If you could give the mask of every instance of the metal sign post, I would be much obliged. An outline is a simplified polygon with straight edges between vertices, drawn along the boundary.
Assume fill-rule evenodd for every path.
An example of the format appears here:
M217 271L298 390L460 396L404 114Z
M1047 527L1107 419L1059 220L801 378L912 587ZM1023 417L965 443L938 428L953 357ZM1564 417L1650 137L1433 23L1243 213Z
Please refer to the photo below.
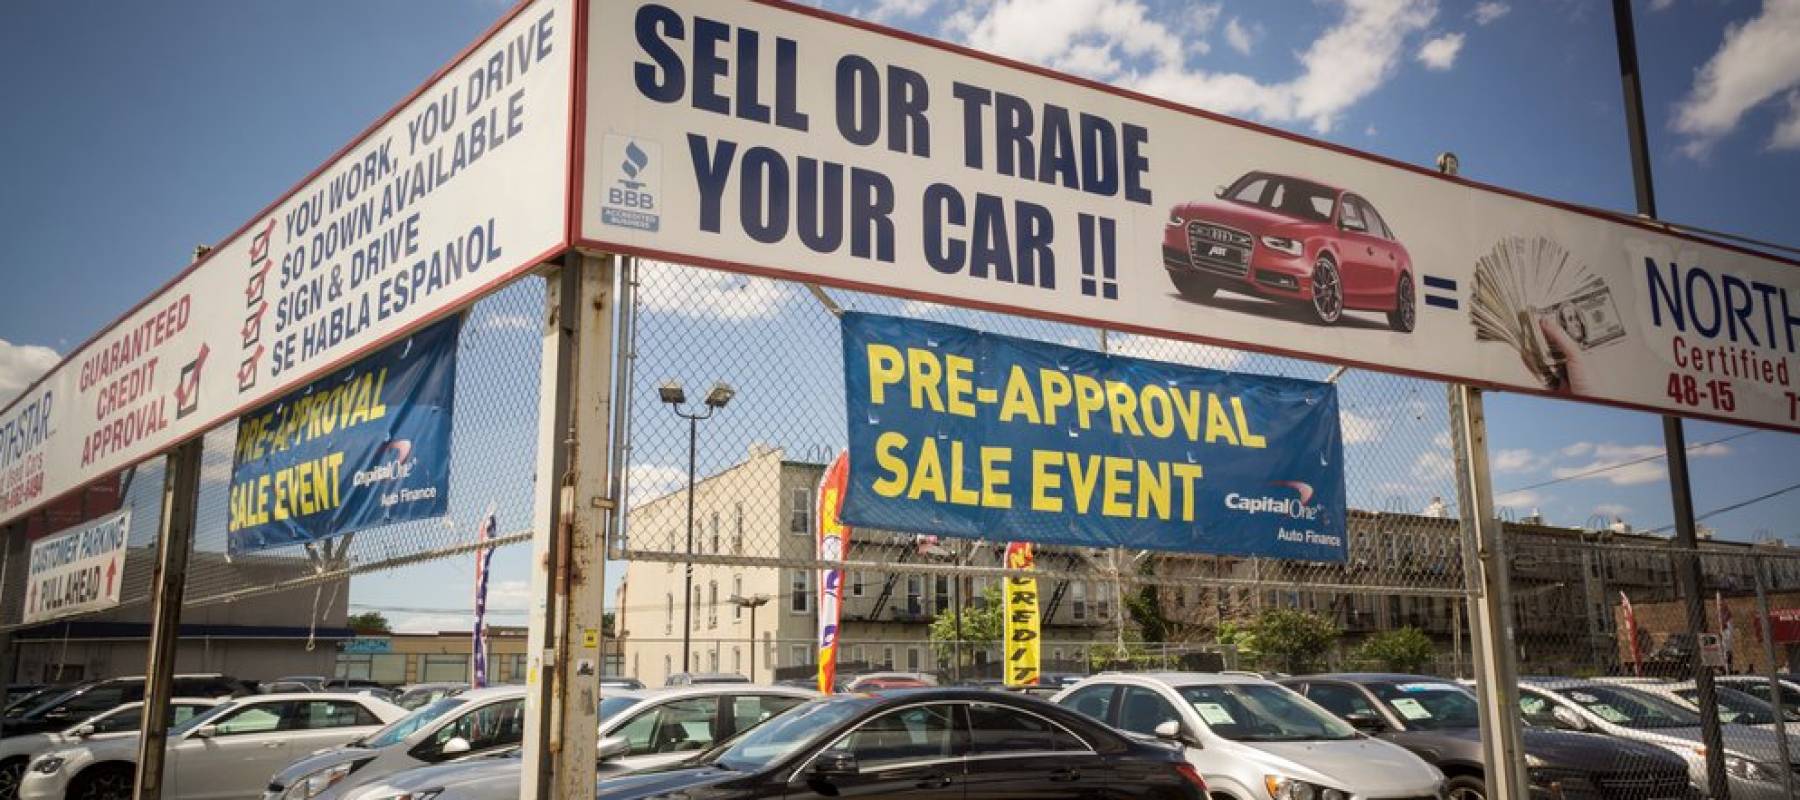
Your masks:
M1474 585L1469 599L1476 688L1479 699L1483 760L1490 766L1486 773L1488 797L1524 797L1529 794L1518 714L1519 700L1516 655L1507 645L1515 640L1508 557L1503 527L1495 515L1481 390L1461 384L1448 387L1459 498L1467 554L1471 545L1475 560L1464 570Z
M203 438L197 437L177 447L166 458L167 465L162 498L156 562L152 578L152 624L145 671L146 680L134 785L136 800L156 800L162 796L167 723L186 576L195 527L203 446Z
M534 502L532 598L521 797L538 799L589 796L594 792L604 574L604 520L611 518L610 441L614 356L611 294L614 280L614 258L571 253L547 277L547 321L543 337L537 477Z

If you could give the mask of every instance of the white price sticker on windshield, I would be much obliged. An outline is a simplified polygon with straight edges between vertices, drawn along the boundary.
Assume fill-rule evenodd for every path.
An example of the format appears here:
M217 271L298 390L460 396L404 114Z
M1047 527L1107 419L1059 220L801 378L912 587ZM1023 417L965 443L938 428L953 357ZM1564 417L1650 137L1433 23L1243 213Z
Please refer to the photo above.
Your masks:
M1236 724L1235 720L1231 715L1222 705L1215 703L1197 703L1194 707L1208 725L1232 725Z
M1630 717L1617 709L1605 703L1598 703L1589 706L1588 710L1609 722L1617 724L1622 724L1629 721Z
M1395 710L1408 720L1420 720L1429 719L1434 715L1417 700L1410 698L1399 698L1390 702Z
M1417 682L1399 684L1396 688L1403 692L1411 693L1452 691L1461 691L1456 686L1439 682Z

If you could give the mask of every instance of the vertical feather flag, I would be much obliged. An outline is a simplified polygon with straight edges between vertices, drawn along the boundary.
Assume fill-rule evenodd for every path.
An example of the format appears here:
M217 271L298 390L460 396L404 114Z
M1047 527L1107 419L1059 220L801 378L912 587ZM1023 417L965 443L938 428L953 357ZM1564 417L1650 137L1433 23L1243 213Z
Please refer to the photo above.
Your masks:
M1642 677L1642 659L1639 641L1637 620L1629 597L1622 590L1620 594L1622 610L1626 626L1629 645L1634 671L1637 676Z
M818 528L817 557L821 562L843 562L846 558L851 532L839 516L848 482L848 452L842 452L827 469L818 487L816 520ZM829 567L820 571L818 595L818 691L828 694L832 693L835 680L843 589L844 571L841 567Z
M493 548L490 544L496 534L497 522L495 506L491 503L478 529L474 584L474 620L472 634L472 675L471 686L476 689L487 685L487 634L485 618L489 579Z
M1040 637L1041 633L1036 577L1007 577L1005 587L1005 686L1035 686L1039 681L1041 665ZM1005 566L1010 569L1031 570L1036 565L1031 543L1013 542L1007 546Z

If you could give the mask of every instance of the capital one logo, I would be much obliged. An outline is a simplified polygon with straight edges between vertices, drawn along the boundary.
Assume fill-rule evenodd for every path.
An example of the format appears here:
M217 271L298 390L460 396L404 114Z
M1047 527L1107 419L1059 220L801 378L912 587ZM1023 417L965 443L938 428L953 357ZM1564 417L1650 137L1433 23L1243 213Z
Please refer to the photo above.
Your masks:
M417 459L412 455L413 445L411 440L399 439L384 445L377 464L368 469L356 471L352 477L352 486L360 487L382 482L399 481L408 477L416 467Z
M1323 510L1322 504L1310 504L1315 491L1309 484L1298 481L1275 481L1268 485L1291 489L1295 496L1277 496L1271 493L1260 496L1248 496L1234 492L1226 495L1223 502L1227 509L1250 515L1271 514L1299 520L1311 521L1316 519Z

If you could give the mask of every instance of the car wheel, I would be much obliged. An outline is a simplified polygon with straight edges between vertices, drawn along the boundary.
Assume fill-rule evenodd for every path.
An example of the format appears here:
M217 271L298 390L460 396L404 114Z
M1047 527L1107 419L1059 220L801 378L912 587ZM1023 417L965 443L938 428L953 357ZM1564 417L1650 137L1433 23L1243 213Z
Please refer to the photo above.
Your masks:
M1211 280L1204 277L1192 275L1186 275L1170 272L1170 278L1178 293L1184 297L1202 301L1210 300L1218 289L1217 284Z
M1391 328L1397 332L1408 333L1413 332L1416 322L1416 301L1411 276L1402 274L1397 287L1395 309L1389 313L1388 318Z
M27 759L20 758L11 760L0 764L0 800L16 800L21 782L27 765Z
M1338 266L1329 254L1320 254L1315 262L1311 280L1312 303L1316 319L1325 324L1335 324L1341 317L1344 307L1343 289Z
M1487 796L1484 782L1481 777L1470 775L1460 775L1449 780L1446 786L1445 797L1449 800L1486 800Z
M66 796L68 800L132 800L134 776L133 771L130 767L116 764L91 768L83 773L74 780Z

